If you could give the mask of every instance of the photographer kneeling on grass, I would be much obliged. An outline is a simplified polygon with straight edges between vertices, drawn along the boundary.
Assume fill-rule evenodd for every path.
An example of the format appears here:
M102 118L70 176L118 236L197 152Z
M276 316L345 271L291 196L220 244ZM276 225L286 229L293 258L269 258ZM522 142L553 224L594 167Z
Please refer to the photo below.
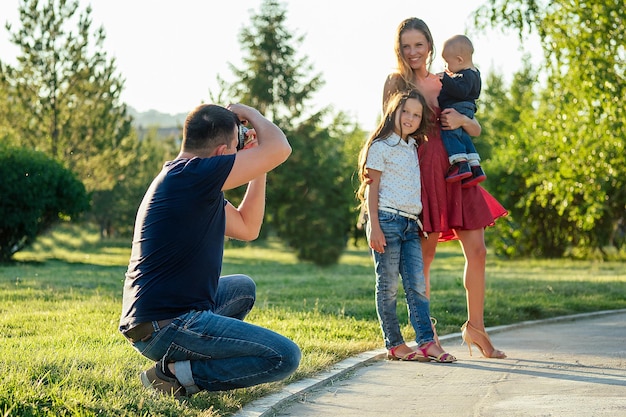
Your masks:
M255 282L245 275L220 276L223 258L224 236L246 241L255 239L259 234L265 211L266 173L284 162L291 153L291 148L283 132L253 108L237 103L226 108L215 105L202 105L190 112L185 121L181 151L175 160L166 162L148 189L138 210L129 265L125 280L120 330L140 353L156 362L155 366L141 373L140 377L144 386L179 397L192 395L202 390L217 391L240 388L283 379L295 371L300 362L300 349L292 341L272 331L243 321L255 302ZM248 183L247 193L237 209L225 199L223 191ZM254 130L245 128L244 124L251 124Z

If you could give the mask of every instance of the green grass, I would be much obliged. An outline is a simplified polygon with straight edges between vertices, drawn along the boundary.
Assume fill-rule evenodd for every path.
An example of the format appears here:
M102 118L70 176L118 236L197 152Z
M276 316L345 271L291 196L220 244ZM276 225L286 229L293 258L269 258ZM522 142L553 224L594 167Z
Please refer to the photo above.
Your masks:
M170 398L148 395L136 375L150 365L117 331L123 279L129 254L128 240L100 242L94 229L87 226L62 226L38 240L32 249L18 254L16 263L0 266L0 416L195 416L212 417L229 415L248 402L278 389L284 384L309 376L351 355L383 347L374 304L374 279L372 262L365 247L348 249L338 265L324 268L298 261L290 250L273 241L250 245L233 244L226 250L224 273L247 273L257 281L257 305L247 320L273 329L295 340L304 352L301 367L287 381L229 392L200 394L181 404ZM626 308L626 270L624 262L557 260L503 260L490 256L488 260L485 321L490 326L591 311ZM432 314L439 320L438 331L440 335L458 331L466 316L464 291L462 283L463 258L457 243L440 244L432 273ZM414 338L403 308L399 313L407 341Z

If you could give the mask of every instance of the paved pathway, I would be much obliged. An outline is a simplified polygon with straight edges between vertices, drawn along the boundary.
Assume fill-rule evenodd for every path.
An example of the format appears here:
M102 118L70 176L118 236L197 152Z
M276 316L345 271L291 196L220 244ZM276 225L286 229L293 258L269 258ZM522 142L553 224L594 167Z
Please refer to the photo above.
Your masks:
M339 363L333 369L318 376L288 386L280 392L247 405L234 417L258 417L281 416L308 417L333 416L342 417L419 416L472 417L531 416L588 417L593 416L626 417L626 310L617 310L488 328L493 344L507 353L508 359L500 360L483 358L474 347L471 357L466 345L461 345L460 333L441 337L442 346L460 360L453 364L403 362L383 360L385 350L371 351Z

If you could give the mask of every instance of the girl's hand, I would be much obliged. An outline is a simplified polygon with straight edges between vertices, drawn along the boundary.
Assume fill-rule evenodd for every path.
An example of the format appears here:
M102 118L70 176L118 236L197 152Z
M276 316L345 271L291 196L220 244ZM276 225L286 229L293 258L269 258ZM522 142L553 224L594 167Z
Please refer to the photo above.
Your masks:
M379 253L384 253L386 244L386 241L383 233L380 227L372 227L370 235L369 244L370 248Z

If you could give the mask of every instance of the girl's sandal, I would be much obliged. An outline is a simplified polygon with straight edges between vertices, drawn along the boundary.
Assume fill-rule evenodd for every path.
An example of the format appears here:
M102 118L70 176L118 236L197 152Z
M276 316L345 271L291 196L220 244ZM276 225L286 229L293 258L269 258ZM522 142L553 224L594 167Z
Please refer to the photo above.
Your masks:
M436 346L438 344L434 341L432 341L416 348L421 352L424 357L431 359L439 363L452 363L458 360L452 355L446 352L443 352L436 356L428 353L429 348L434 345Z
M387 359L391 360L410 361L429 362L430 358L417 351L413 351L403 356L399 356L395 354L397 347L394 347L389 350L387 354Z

